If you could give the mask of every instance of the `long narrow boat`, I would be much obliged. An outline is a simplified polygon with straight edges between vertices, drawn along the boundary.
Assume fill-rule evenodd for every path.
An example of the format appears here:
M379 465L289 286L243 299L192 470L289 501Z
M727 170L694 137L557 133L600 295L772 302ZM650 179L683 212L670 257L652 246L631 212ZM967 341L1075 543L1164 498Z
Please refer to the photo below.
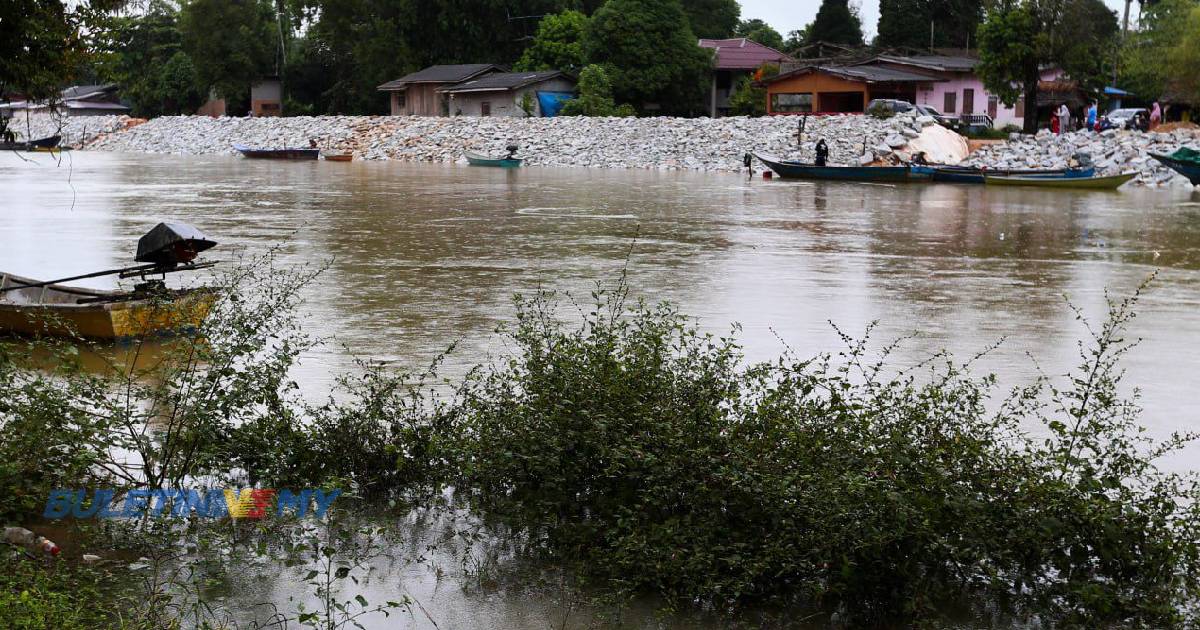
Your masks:
M905 182L918 179L927 179L927 175L913 172L909 166L856 167L852 166L818 166L796 161L790 161L755 153L754 156L782 178L793 179L851 181L876 182Z
M495 158L467 151L465 156L471 166L497 167L506 168L515 168L521 166L523 158L507 157Z
M196 329L207 315L215 296L209 289L165 290L156 294L98 290L62 285L46 285L0 292L0 333L62 337L79 337L109 340L121 340ZM36 280L0 272L0 288L38 284Z
M352 161L353 157L353 153L345 153L337 154L327 153L322 156L325 161L344 162Z
M985 175L1008 177L1069 178L1092 177L1095 173L1095 167L1052 169L986 169L974 167L943 165L913 165L913 173L927 174L932 181L946 183L962 183L983 184Z
M239 144L234 144L233 148L242 154L245 158L267 159L310 160L315 160L319 158L320 150L316 148L292 148L264 149L254 148Z
M61 135L56 135L34 140L8 143L0 143L0 150L28 150L28 151L53 149L58 146L61 140Z
M1165 155L1151 152L1150 155L1157 160L1185 177L1194 185L1200 185L1200 163L1191 162L1178 159L1172 156Z
M1008 177L985 175L985 181L986 185L1005 186L1021 186L1063 189L1083 189L1114 190L1136 177L1137 173L1125 173L1111 176L1091 177L1057 178L1035 177Z

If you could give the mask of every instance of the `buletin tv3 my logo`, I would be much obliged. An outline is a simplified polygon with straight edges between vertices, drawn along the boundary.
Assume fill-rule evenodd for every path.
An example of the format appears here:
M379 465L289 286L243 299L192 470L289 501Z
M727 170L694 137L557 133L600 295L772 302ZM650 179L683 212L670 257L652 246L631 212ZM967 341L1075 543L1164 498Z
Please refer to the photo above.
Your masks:
M299 518L307 516L321 519L341 492L340 488L332 490L304 489L300 491L250 488L240 489L135 489L122 494L112 489L80 490L51 490L42 516L47 519L76 518L139 518L143 517L172 518L195 516L213 518L260 519L269 515L282 516L292 514Z

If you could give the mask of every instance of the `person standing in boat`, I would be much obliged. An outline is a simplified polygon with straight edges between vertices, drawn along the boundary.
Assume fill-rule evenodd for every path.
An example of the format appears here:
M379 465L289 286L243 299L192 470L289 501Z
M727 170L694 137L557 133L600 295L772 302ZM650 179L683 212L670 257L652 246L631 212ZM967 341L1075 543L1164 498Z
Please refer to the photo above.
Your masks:
M823 167L827 165L827 161L829 150L824 140L825 139L820 139L815 148L816 155L815 160L815 166Z

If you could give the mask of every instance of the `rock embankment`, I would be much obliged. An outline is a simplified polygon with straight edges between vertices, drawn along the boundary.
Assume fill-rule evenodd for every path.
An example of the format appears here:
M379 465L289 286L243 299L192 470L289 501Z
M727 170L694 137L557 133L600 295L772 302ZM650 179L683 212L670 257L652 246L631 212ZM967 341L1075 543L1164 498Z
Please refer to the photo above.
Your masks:
M307 147L312 142L325 151L354 153L355 159L462 163L464 150L500 155L508 144L519 144L528 165L721 171L740 171L744 154L755 151L786 158L812 160L816 140L824 138L830 147L830 164L854 165L907 159L927 137L932 118L901 115L885 120L859 115L813 116L806 120L803 144L796 139L800 117L728 118L523 118L344 116L254 118L167 116L144 122L122 116L62 118L34 115L30 120L31 138L61 133L66 144L91 150L183 154L234 154L233 143L259 147ZM1169 153L1182 146L1200 147L1200 133L1184 129L1163 133L1122 132L1014 135L1009 141L984 147L969 156L964 163L992 168L1061 168L1077 153L1089 153L1102 175L1136 170L1142 184L1157 185L1184 180L1148 156L1149 151ZM952 152L933 158L955 162ZM19 121L13 127L24 136L26 125Z
M1098 174L1107 175L1133 171L1139 173L1136 181L1148 185L1166 185L1176 180L1186 182L1184 178L1151 157L1150 152L1169 154L1184 146L1200 148L1200 134L1195 130L1179 129L1165 133L1150 133L1110 130L1099 133L1083 131L1054 135L1045 130L1033 136L1016 134L1007 142L983 147L970 155L963 163L990 168L1063 168L1078 153L1089 155L1096 167Z

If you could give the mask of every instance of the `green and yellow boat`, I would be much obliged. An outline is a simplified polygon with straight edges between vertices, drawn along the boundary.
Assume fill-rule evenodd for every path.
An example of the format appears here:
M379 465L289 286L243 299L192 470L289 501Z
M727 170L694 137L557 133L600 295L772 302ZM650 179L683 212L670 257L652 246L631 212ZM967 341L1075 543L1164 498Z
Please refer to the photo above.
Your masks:
M985 184L992 186L1017 186L1064 189L1114 190L1136 177L1138 173L1125 173L1111 176L1055 178L1020 176L1000 176L984 175Z

